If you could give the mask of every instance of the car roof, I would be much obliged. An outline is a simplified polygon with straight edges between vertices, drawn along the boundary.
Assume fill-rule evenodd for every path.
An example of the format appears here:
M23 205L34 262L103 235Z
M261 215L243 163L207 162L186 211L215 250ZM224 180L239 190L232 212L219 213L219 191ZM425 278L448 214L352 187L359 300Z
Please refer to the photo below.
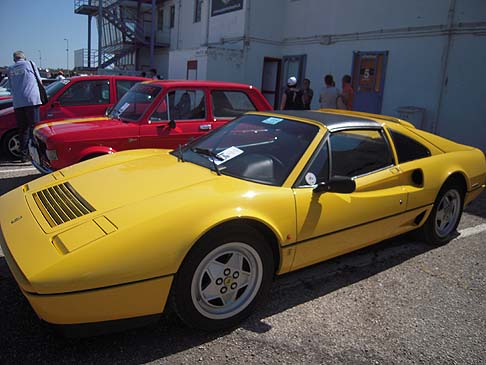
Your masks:
M67 79L76 80L90 80L105 79L109 78L113 79L134 80L143 81L147 81L151 80L146 78L135 76L114 75L87 75L83 76L75 76L67 78Z
M330 113L322 111L300 110L287 110L283 111L277 111L270 113L275 115L284 117L288 119L297 118L301 118L317 122L325 126L329 131L333 132L344 129L353 128L380 129L382 125L375 120L353 115L339 114Z
M162 86L187 87L216 87L221 88L219 87L235 88L242 89L240 88L248 89L252 89L256 87L246 84L240 83L219 81L197 80L152 80L148 82Z

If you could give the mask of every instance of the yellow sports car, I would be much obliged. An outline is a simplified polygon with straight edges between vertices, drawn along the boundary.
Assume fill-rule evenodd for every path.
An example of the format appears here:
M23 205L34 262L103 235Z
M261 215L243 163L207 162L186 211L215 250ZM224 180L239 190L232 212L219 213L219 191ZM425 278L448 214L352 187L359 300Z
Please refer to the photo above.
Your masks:
M322 110L247 114L199 139L172 151L151 149L122 152L90 160L49 174L9 192L0 198L1 246L9 266L22 291L40 318L53 324L68 325L90 324L121 319L152 319L170 306L187 325L208 330L215 330L233 326L249 315L269 289L274 276L310 265L418 228L426 241L437 244L445 243L453 237L464 207L481 193L486 184L486 158L481 151L414 128L410 123L394 118L362 113Z

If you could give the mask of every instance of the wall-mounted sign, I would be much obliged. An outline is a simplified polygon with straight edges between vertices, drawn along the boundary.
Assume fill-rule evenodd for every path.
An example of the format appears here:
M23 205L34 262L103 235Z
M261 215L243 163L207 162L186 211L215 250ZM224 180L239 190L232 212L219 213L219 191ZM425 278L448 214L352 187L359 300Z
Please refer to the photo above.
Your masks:
M243 7L243 1L245 0L212 0L212 3L211 16L214 16L242 9Z

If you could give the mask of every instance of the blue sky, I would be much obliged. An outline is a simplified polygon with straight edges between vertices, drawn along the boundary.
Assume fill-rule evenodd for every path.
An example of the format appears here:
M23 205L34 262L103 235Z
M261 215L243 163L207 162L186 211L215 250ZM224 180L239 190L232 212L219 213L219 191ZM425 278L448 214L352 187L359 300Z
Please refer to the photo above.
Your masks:
M65 38L69 39L69 67L74 68L74 50L87 47L88 17L84 15L78 15L74 13L74 0L1 0L0 43L0 66L7 66L13 63L11 54L16 50L23 50L28 58L33 60L40 67L39 52L42 58L42 67L65 68L67 63ZM92 19L92 48L97 49L96 19Z

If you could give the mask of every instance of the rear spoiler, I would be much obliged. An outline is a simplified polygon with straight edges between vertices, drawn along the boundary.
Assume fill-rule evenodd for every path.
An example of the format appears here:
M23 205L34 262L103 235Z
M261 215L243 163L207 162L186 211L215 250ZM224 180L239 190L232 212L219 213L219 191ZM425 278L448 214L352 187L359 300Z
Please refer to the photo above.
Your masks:
M395 117L377 114L363 112L346 110L332 109L320 109L317 111L339 114L353 115L361 117L374 118L384 120L388 122L396 123L406 127L415 129L416 128L413 124L409 122Z

